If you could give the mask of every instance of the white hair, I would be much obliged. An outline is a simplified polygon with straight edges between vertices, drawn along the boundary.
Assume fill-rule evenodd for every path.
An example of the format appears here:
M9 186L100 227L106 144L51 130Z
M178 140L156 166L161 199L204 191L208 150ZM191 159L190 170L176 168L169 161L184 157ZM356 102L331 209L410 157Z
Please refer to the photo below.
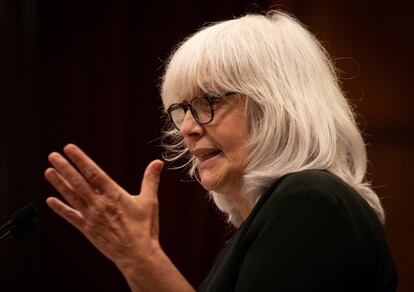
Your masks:
M323 169L339 177L355 189L375 211L380 220L384 224L385 217L379 198L364 179L366 173L367 161L365 145L354 118L353 112L340 88L335 69L327 53L315 37L291 16L279 11L273 11L265 15L246 15L239 18L213 24L202 29L183 42L171 56L164 75L161 93L165 109L173 102L178 102L189 96L195 96L200 93L211 94L226 92L237 92L246 97L246 116L250 121L250 145L252 149L243 178L242 196L253 206L264 190L278 178L289 173L310 169ZM184 144L179 132L171 127L165 133L169 140L167 161L185 157L190 168L189 174L195 176L198 160L190 155ZM228 220L236 226L240 225L243 219L240 210L226 194L210 192L217 207L228 215Z

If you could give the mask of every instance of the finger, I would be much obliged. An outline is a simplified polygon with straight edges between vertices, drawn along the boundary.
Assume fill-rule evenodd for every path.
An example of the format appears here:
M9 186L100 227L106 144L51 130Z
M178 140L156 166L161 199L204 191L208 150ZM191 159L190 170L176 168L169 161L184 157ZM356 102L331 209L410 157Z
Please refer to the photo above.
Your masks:
M58 199L53 197L49 197L46 201L47 205L57 214L63 218L68 222L77 228L77 229L82 230L82 226L84 225L84 218L82 214L78 211L68 206Z
M99 190L103 192L110 190L114 187L115 183L94 161L83 152L80 148L73 144L69 144L64 147L65 153L73 163L77 166L79 170L85 178L94 188Z
M141 186L141 191L140 195L143 196L153 197L157 198L158 188L161 174L164 164L161 160L153 160L147 167L144 173L144 174Z
M65 199L70 205L76 209L81 211L86 207L86 203L85 202L82 198L77 195L64 179L60 176L58 172L52 168L48 168L45 172L44 174L46 178L52 185Z
M67 181L73 190L75 192L81 196L87 203L92 202L94 196L96 196L96 192L93 189L79 172L61 155L55 152L49 155L48 159L56 171L63 177L65 181Z

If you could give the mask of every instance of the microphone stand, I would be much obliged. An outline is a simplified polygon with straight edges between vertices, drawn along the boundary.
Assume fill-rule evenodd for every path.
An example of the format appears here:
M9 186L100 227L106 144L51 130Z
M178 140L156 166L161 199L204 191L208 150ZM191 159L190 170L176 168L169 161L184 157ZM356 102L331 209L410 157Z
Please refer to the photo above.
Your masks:
M4 242L11 238L11 232L9 229L7 232L0 236L0 243Z

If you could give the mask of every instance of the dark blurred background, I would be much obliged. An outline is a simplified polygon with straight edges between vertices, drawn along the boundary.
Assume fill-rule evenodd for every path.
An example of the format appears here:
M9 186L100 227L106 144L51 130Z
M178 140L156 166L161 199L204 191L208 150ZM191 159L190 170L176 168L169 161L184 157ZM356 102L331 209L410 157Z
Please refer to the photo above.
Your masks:
M411 10L402 0L381 4L377 1L218 1L158 1L0 0L0 218L2 223L8 215L27 202L33 202L40 210L40 229L0 245L0 291L129 291L125 281L112 263L101 255L80 233L49 210L44 202L46 196L56 193L43 178L48 152L60 150L69 142L78 144L98 162L112 177L131 193L138 193L142 172L149 161L161 156L160 132L163 125L159 87L165 61L174 46L207 22L223 20L249 12L262 12L276 7L295 15L321 40L334 59L339 70L345 92L357 109L358 119L368 144L369 176L382 200L387 213L386 235L397 265L400 277L399 292L414 292L414 234L414 198L411 191L414 178L411 170L414 163L414 132L412 76L413 29ZM180 171L166 171L163 176L160 191L161 244L173 261L195 287L199 284L208 271L223 243L234 231L224 223L223 217L206 198L206 194L197 183L183 181L185 175Z

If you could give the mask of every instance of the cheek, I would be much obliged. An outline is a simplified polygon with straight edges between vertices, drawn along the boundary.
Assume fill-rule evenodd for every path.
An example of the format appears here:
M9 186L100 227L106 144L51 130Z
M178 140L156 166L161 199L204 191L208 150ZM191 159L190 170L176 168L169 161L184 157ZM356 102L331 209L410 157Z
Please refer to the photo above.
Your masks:
M244 172L245 167L246 169L247 163L248 153L242 149L238 152L236 157L235 158L235 166L240 172Z
M249 152L247 151L247 147L244 145L238 145L232 149L227 150L228 159L230 164L230 168L238 174L240 174L243 172L247 165L247 163Z

